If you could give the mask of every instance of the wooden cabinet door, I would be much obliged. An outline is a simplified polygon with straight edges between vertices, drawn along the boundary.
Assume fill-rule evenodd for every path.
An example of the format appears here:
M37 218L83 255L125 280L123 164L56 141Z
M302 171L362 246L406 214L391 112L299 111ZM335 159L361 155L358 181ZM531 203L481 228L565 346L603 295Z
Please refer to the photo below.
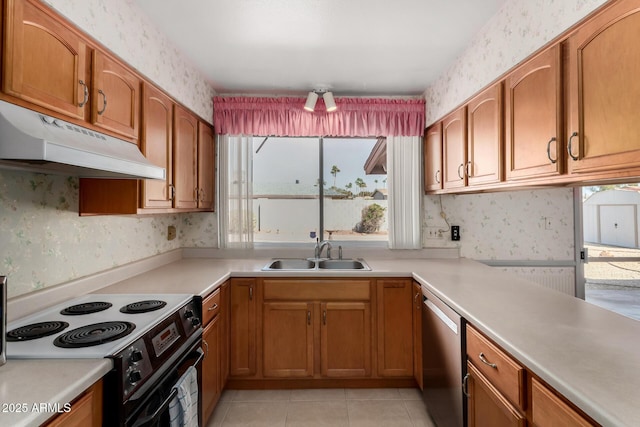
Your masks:
M202 365L202 414L205 424L213 412L221 394L220 355L220 321L221 315L216 315L205 328L203 332L203 340L202 344L205 355Z
M231 279L230 298L230 363L230 376L251 376L256 374L256 294L256 283L255 279Z
M221 287L220 298L221 302L220 317L220 357L221 371L220 375L221 379L221 389L224 389L229 375L229 349L230 327L230 285L228 280Z
M139 134L140 100L140 92L141 80L128 68L100 51L93 50L93 76L91 102L92 107L91 116L93 124L117 133L125 137L138 140Z
M565 426L586 427L594 425L583 417L549 389L535 378L532 378L532 382L531 403L532 407L531 414L531 420L536 427L561 427Z
M264 302L263 307L263 320L262 324L263 330L263 376L268 377L312 377L314 364L313 355L314 330L313 323L313 304L304 302Z
M569 40L569 123L566 136L570 141L570 157L567 161L570 173L603 172L640 167L640 121L637 116L640 109L640 80L637 75L640 68L640 5L634 0L625 0L617 2L579 28Z
M424 145L424 169L425 191L433 191L442 189L442 181L443 177L442 172L442 122L438 122L427 129L426 132Z
M154 87L144 83L142 89L143 105L142 116L141 151L149 161L158 166L166 169L166 180L142 180L142 208L171 208L173 203L172 199L173 171L172 137L173 121L173 103L169 97Z
M503 175L503 133L502 119L503 115L502 106L502 83L498 83L482 92L471 100L467 106L467 163L468 185L486 184L500 182Z
M89 84L87 66L88 50L82 37L48 12L47 7L38 1L24 0L6 0L5 5L5 35L3 49L3 70L2 87L4 92L32 103L78 119L85 119L85 107L89 98Z
M463 107L444 118L442 122L442 139L443 161L443 189L450 189L461 188L467 186L467 175L466 170L467 166L466 151L467 142L466 141L467 134L466 115L466 108Z
M79 398L71 404L71 411L59 415L44 424L45 427L99 427L103 425L103 389L102 380L99 380Z
M198 121L196 117L180 106L174 104L174 124L173 128L174 136L173 152L174 158L174 178L175 194L174 207L190 209L197 208L197 179Z
M413 315L412 304L413 292L411 279L386 279L377 281L377 346L378 374L382 377L413 377L413 335L412 331Z
M371 316L370 303L360 302L326 302L320 304L321 313L321 332L320 336L321 364L321 374L325 377L368 377L371 373Z
M423 387L423 379L422 356L422 313L423 297L421 285L417 282L413 282L413 329L413 355L414 377L421 390Z
M524 427L526 423L525 417L504 397L489 382L471 363L467 363L468 375L467 379L468 409L468 427L475 427L490 426L493 427Z
M215 203L215 140L212 127L200 121L198 123L198 208L203 209L213 210Z
M562 139L563 131L561 71L561 50L559 45L555 45L531 59L507 76L505 85L506 149L506 179L513 180L557 175L563 172L562 168L564 157Z

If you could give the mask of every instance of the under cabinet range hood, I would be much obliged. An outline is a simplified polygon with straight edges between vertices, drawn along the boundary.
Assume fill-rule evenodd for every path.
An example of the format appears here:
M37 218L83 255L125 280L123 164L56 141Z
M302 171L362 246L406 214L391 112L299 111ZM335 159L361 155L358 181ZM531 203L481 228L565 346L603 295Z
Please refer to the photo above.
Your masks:
M165 179L166 170L149 162L143 155L135 144L85 128L0 100L0 167L46 173L63 174L73 176L98 178Z

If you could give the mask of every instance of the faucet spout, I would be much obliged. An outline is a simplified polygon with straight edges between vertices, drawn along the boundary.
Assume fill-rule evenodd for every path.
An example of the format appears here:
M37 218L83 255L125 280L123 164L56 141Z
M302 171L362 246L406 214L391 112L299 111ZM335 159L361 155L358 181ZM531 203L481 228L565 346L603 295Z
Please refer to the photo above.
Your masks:
M315 251L315 258L318 259L322 257L322 253L325 247L327 248L327 258L331 259L331 252L332 246L330 242L326 240L325 240L321 242L316 242Z

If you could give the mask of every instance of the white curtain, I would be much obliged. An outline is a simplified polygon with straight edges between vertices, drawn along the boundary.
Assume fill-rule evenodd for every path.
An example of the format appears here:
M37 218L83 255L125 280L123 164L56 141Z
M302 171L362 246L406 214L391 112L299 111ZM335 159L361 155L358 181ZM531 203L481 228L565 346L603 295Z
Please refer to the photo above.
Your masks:
M422 145L421 138L417 136L387 136L387 170L388 190L389 248L394 249L422 249L422 238L421 215L423 194L421 166L422 160L421 149Z
M253 237L254 219L252 206L253 202L252 187L252 162L253 136L238 136L220 135L218 140L219 148L219 174L220 180L219 191L220 195L219 216L219 248L253 248Z

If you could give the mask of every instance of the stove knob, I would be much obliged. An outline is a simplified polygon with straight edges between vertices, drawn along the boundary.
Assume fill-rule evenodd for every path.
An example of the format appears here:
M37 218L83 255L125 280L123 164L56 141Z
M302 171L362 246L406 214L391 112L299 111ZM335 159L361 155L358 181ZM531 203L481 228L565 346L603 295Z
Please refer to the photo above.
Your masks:
M140 371L135 370L129 373L129 381L133 384L137 383L138 382L142 379L142 375L141 375Z
M187 309L184 315L186 319L189 319L193 317L194 315L193 311L189 309Z
M196 318L198 317L193 317L191 320L192 325L195 327L197 327L201 325L200 319Z
M138 350L133 350L130 356L130 362L135 363L140 361L143 359L143 355L142 351Z

